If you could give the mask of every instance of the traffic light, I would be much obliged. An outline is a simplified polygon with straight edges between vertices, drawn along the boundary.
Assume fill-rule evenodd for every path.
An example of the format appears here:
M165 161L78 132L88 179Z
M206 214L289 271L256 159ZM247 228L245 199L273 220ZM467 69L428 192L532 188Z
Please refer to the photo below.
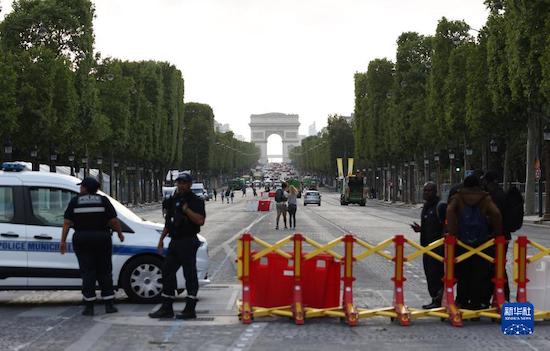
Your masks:
M456 167L455 170L457 173L460 172L461 172L461 167Z

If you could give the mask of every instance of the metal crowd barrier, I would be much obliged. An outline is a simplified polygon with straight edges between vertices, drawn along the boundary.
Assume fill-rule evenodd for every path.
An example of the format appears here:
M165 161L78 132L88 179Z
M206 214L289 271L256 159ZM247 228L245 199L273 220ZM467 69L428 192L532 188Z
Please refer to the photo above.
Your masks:
M448 235L424 247L402 235L397 235L375 245L369 243L351 234L344 235L331 241L324 245L300 234L291 235L271 244L245 232L238 241L237 252L237 275L242 284L242 300L238 301L239 319L247 325L256 317L281 316L293 319L296 324L304 324L305 319L320 317L338 317L352 327L356 325L361 318L388 317L404 326L410 325L411 321L420 318L438 318L449 321L454 327L462 326L465 319L488 317L494 320L501 319L501 307L505 302L504 292L506 257L505 247L506 241L503 236L499 236L475 248L460 241L453 235ZM427 310L408 307L405 302L404 291L404 263L418 258L425 253L444 264L444 290L442 307ZM354 264L374 254L378 255L394 264L392 306L370 309L358 308L353 301ZM456 282L455 265L476 255L495 265L493 304L489 309L473 310L460 308L455 304L454 287ZM517 302L527 302L527 264L550 254L550 249L529 240L525 237L519 237L516 241L514 251L514 276L518 286ZM535 310L535 319L550 319L550 311ZM541 251L536 256L527 257L527 243ZM343 266L343 276L330 270L334 262ZM316 258L324 262L324 266L320 268L309 263ZM293 243L293 252L286 252L281 249L288 243ZM444 258L433 251L444 245ZM457 245L465 249L464 253L455 257ZM495 247L494 258L483 251ZM414 250L405 257L405 245L409 246ZM312 251L308 253L303 250L304 243L311 247ZM339 255L334 249L341 245L344 253ZM261 249L253 252L252 243L258 244ZM392 245L395 253L390 254L385 250ZM256 295L261 291L268 295L260 298ZM341 294L341 302L335 300L335 289L338 299ZM356 246L361 252L353 253ZM310 274L314 279L307 279ZM311 286L317 281L317 286Z

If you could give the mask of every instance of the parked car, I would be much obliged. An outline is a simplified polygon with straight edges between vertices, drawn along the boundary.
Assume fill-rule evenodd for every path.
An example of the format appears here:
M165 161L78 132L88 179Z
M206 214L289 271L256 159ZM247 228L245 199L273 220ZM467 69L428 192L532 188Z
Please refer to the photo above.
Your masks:
M316 204L319 206L321 206L321 194L317 191L316 191L309 190L305 192L304 199L304 206L306 206L308 204Z
M207 201L208 201L207 196L207 194L203 183L193 183L191 186L191 191L201 198L202 200Z
M61 234L65 210L69 201L78 194L80 179L55 173L27 171L21 168L16 169L5 163L1 167L12 171L0 170L0 260L0 290L49 290L62 289L81 290L81 282L78 263L71 244L73 229L70 230L67 242L67 252L64 256L59 253ZM157 244L164 225L144 220L116 200L99 191L100 194L108 197L116 211L126 237L123 243L113 240L113 280L116 288L122 288L131 300L137 302L156 302L160 299L163 257L157 253ZM199 234L201 245L197 253L197 268L200 285L209 283L207 276L209 261L207 243L205 238ZM182 273L178 272L177 289L184 289L185 283Z

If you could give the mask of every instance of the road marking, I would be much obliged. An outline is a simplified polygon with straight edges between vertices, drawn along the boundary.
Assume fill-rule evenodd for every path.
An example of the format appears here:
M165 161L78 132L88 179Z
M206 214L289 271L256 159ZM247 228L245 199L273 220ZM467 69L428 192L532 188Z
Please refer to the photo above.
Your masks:
M232 311L236 301L237 297L239 293L239 290L235 290L232 295L227 304L226 309Z
M220 251L225 248L225 246L236 241L239 236L245 232L249 231L251 228L265 218L269 213L267 213L262 215L255 220L247 226L238 231L238 232L219 246L211 251L211 255L209 256L213 257Z
M95 344L105 333L108 329L112 327L110 324L104 323L96 323L93 327L86 332L80 339L65 349L65 351L86 351L91 349Z
M254 341L258 337L262 330L266 327L268 323L256 323L251 325L250 325L242 332L240 336L238 336L232 346L229 347L228 350L235 351L243 351L248 350L251 348Z

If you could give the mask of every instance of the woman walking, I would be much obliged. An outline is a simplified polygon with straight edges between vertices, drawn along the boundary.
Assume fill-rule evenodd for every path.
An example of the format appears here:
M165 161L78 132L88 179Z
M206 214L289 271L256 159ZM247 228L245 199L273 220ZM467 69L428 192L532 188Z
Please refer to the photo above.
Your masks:
M297 201L297 196L298 190L292 185L290 185L290 189L289 187L290 192L288 196L288 205L289 221L289 225L291 229L295 229L296 225L296 221Z

